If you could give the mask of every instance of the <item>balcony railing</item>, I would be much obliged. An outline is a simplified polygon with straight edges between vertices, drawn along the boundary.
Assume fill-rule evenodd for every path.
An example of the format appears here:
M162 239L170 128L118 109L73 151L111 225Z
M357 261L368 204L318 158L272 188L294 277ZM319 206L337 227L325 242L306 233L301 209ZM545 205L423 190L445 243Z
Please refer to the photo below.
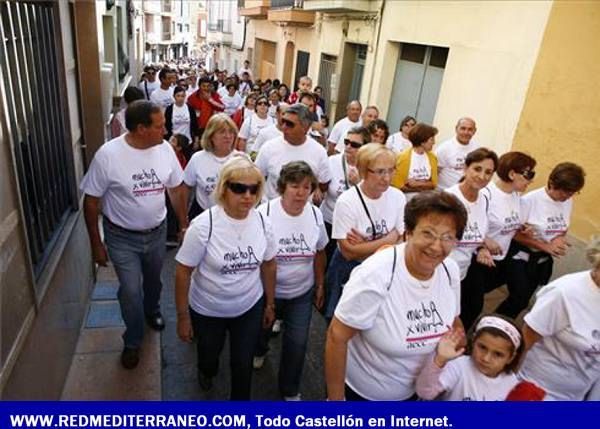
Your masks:
M303 5L304 1L302 0L271 0L271 8L274 9L279 9L292 8L299 9L303 8Z

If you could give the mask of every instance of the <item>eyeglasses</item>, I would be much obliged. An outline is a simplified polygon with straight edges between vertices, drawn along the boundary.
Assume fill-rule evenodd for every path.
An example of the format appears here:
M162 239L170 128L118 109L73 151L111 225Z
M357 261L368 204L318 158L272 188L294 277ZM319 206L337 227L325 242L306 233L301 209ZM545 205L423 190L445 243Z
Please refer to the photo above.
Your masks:
M256 103L258 107L259 106L261 105L268 106L268 102L263 101L259 101L261 102Z
M380 177L385 177L386 175L391 176L395 173L396 169L394 168L391 168L387 169L368 169L368 173L369 172L376 175Z
M281 119L281 123L287 127L291 129L295 127L297 125L294 122L287 119Z
M346 146L350 145L352 148L357 149L361 148L362 147L362 143L359 143L346 138L345 140L344 138L344 142Z
M536 174L534 170L525 170L519 173L517 173L521 175L527 180L533 180Z
M456 237L449 234L446 234L439 236L428 230L423 230L418 232L422 240L428 244L432 244L438 240L439 240L442 245L447 247L455 245L458 241Z
M260 187L260 184L248 185L242 183L232 182L227 182L227 186L234 194L238 194L239 195L244 194L249 191L251 195L255 195L257 194Z

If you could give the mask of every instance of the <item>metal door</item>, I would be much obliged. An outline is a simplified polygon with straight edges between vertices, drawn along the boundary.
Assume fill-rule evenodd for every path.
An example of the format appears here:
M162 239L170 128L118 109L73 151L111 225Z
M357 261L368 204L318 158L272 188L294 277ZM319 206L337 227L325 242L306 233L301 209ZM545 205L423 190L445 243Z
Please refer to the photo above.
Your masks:
M350 89L348 101L356 100L359 100L362 87L362 83L367 53L367 45L356 45L356 53L354 65L352 83Z
M325 54L321 54L321 62L319 71L319 75L318 84L322 89L322 96L325 102L326 109L329 109L331 105L331 91L332 77L335 73L336 68L337 64L337 57Z
M298 89L297 88L298 82L301 77L308 75L308 71L309 61L310 54L307 52L298 50L297 53L295 73L295 79L294 90Z

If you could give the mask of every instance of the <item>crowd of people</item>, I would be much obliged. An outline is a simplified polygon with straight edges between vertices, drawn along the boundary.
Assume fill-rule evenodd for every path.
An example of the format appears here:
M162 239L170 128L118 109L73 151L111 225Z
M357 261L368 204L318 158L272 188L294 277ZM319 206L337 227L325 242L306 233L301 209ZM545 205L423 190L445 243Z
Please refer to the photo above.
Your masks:
M110 257L120 282L119 300L126 327L121 362L126 369L137 367L145 321L153 330L165 328L160 308L161 270L167 241L176 247L176 287L177 333L183 341L196 343L199 388L209 391L218 372L219 357L227 338L231 349L231 399L250 400L252 374L263 366L272 331L283 331L278 390L284 400L299 400L314 304L328 323L325 353L326 398L332 400L569 400L600 399L600 239L592 239L587 253L592 269L551 280L554 261L569 253L568 233L574 198L584 187L585 173L579 165L565 161L554 166L544 186L527 192L535 174L536 160L532 155L513 150L500 155L476 142L476 121L462 116L456 123L454 136L436 145L437 128L407 115L396 132L391 130L375 105L365 107L356 99L347 104L344 117L330 126L326 104L309 76L300 78L295 92L276 79L255 80L248 61L239 72L207 71L194 65L146 66L140 84L124 91L124 108L115 115L111 129L114 137L97 152L81 185L85 198L85 214L94 260L104 266ZM506 284L508 295L494 311L483 314L485 295ZM98 227L98 215L103 214L103 240ZM522 325L514 321L525 312Z

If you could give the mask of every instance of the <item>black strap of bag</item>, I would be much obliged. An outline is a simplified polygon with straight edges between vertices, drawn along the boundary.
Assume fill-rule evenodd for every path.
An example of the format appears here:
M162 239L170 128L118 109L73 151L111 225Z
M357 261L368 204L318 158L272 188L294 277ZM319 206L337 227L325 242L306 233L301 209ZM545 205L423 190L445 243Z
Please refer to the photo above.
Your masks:
M355 185L355 188L358 194L360 200L367 215L372 227L372 240L375 240L376 236L376 231L375 224L373 221L369 211L362 195L359 189L358 185Z

